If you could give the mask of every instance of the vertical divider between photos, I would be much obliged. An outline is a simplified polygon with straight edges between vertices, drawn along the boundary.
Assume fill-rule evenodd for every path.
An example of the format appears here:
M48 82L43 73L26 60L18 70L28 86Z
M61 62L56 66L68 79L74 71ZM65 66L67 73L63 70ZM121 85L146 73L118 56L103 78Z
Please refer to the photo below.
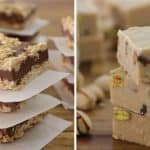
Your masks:
M76 104L77 94L77 0L74 0L74 87L75 85L74 90L75 90L74 93L74 150L78 149L77 148L77 135L76 137L77 133L77 127L76 129L77 125L77 119L76 121L77 115L77 104L76 106L77 102Z

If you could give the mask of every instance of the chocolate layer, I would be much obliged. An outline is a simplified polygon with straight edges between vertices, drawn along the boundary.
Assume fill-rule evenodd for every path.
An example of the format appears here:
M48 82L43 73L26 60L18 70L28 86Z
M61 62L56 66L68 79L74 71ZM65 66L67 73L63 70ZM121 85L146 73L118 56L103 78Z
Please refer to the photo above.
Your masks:
M43 51L41 51L37 54L39 54L39 57L35 56L28 56L28 58L23 62L22 63L19 70L17 71L16 72L14 68L12 71L4 70L0 70L0 79L2 80L15 81L17 85L18 85L23 77L30 71L31 71L32 67L35 65L41 64L46 61L48 60L48 51L47 49ZM23 48L20 49L20 47L15 54L16 55L18 55L18 52L19 54L22 49L23 51ZM26 45L25 43L24 47Z
M0 135L4 136L8 135L6 136L10 137L14 136L16 130L24 124L26 124L28 121L29 120L25 121L12 127L4 129L0 129Z
M0 112L11 112L16 110L20 108L21 102L16 102L6 103L0 102Z
M13 13L9 15L4 12L0 12L0 20L3 20L9 23L15 24L13 23L21 24L28 20L33 14L35 11L35 9L34 9L25 17L18 13L13 12Z
M30 13L32 14L30 14L25 18L20 14L14 13L8 16L8 15L4 13L0 13L0 20L3 20L9 23L15 24L13 23L21 24L25 22L27 20L32 16L33 12Z
M26 131L42 121L44 118L46 114L46 111L45 113L39 114L39 115L32 118L16 125L5 129L0 129L0 143L8 143L13 141L17 139L22 137L25 133Z

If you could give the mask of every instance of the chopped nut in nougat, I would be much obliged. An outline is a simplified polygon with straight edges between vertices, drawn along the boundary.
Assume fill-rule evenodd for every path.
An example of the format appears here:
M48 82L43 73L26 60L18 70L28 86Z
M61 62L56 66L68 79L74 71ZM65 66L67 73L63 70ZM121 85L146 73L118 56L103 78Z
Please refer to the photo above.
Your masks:
M111 74L112 78L111 76L111 83L112 87L116 88L114 87L118 88L116 87L122 87L123 86L124 78L124 72L119 68L117 69L112 71Z
M32 5L31 5L24 3L20 3L16 2L18 3L12 2L13 3L7 2L2 2L0 5L0 27L11 28L20 29L18 28L23 28L29 21L33 15L35 11L35 7Z
M118 45L118 50L117 57L120 64L128 73L131 77L134 82L136 82L136 84L145 83L150 83L150 27L132 27L128 29L123 31L120 30L118 33L119 40Z
M111 100L113 105L125 108L130 110L136 113L143 115L150 116L150 88L149 84L145 84L141 83L138 85L132 80L128 73L121 68L118 68L118 69L111 71L113 72L111 75ZM116 75L119 79L119 83L120 83L120 79L122 79L122 83L118 86L118 82L114 82L116 81Z
M38 44L32 43L22 42L20 41L16 38L11 38L6 36L2 34L0 34L0 89L18 89L20 88L27 83L32 79L49 68L48 57L48 51L46 43L36 43Z
M121 26L120 27L124 28L133 26L137 26L150 25L150 20L146 18L150 18L150 1L148 0L115 0L107 0L108 6L110 6L111 11L114 19L117 24Z
M150 127L149 129L150 123L150 118L146 116L143 116L128 110L129 109L120 108L116 107L118 108L114 108L113 113L113 122L112 129L113 127L112 134L113 138L134 143L141 144L141 145L150 146Z

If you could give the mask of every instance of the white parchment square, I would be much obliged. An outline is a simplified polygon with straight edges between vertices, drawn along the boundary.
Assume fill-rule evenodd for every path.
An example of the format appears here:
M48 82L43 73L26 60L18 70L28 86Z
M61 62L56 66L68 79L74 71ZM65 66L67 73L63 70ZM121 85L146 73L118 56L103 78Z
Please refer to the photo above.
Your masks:
M0 28L0 32L11 35L14 35L22 37L27 36L27 37L31 37L37 33L40 29L47 25L48 25L48 21L38 18L35 19L29 24L24 28L22 29L16 29L18 30L14 29Z

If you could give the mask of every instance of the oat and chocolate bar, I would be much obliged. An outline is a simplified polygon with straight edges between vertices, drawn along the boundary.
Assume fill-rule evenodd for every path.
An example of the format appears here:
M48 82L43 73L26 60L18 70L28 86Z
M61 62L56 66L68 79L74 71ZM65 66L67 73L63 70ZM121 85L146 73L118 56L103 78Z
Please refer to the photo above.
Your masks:
M35 6L24 3L18 3L18 2L16 3L4 2L0 4L0 27L13 28L17 29L20 28L24 27L31 18L33 15L35 11Z
M111 72L111 93L111 100L113 105L125 108L130 110L136 113L138 113L142 115L150 116L150 88L149 84L144 84L142 83L138 85L132 80L126 71L125 71L121 68L117 68Z
M74 42L74 23L73 19L69 16L67 17L62 19L62 24L61 22L62 26L62 31L63 37L64 35L67 39L67 44L69 48L73 48Z
M78 17L77 15L78 23L79 37L86 36L97 35L97 21L99 12L98 9L94 3L90 1L85 0L81 0L76 4L78 5L77 8Z
M27 130L33 127L37 124L41 122L44 118L45 114L46 113L41 114L30 119L16 125L5 129L0 129L0 143L8 143L13 142L13 141L18 139L22 137L22 135L23 137L26 131L27 133Z
M122 108L115 107L113 110L113 123L112 127L113 127L112 133L113 131L112 135L114 139L117 139L126 141L143 145L148 146L150 146L150 127L149 129L150 123L150 118L145 116L140 115L136 113L130 111L126 109Z
M145 83L150 83L150 27L132 27L128 29L123 31L120 30L118 34L119 39L118 46L118 50L117 57L120 64L124 69L125 70L128 72L132 79L133 80L138 84L142 82Z
M47 69L48 69L49 65L48 60L48 52L47 45L44 43L36 43L38 44L32 43L33 44L19 41L17 38L11 38L6 36L2 34L0 34L0 89L16 89L20 88L32 79L32 78L36 76Z
M2 112L6 113L15 111L19 109L20 109L20 108L22 104L22 102L16 102L6 103L0 102L0 112Z
M150 20L146 18L150 18L150 1L148 0L107 0L108 6L110 7L112 14L113 17L118 25L122 28L130 27L133 26L137 26L150 25Z

